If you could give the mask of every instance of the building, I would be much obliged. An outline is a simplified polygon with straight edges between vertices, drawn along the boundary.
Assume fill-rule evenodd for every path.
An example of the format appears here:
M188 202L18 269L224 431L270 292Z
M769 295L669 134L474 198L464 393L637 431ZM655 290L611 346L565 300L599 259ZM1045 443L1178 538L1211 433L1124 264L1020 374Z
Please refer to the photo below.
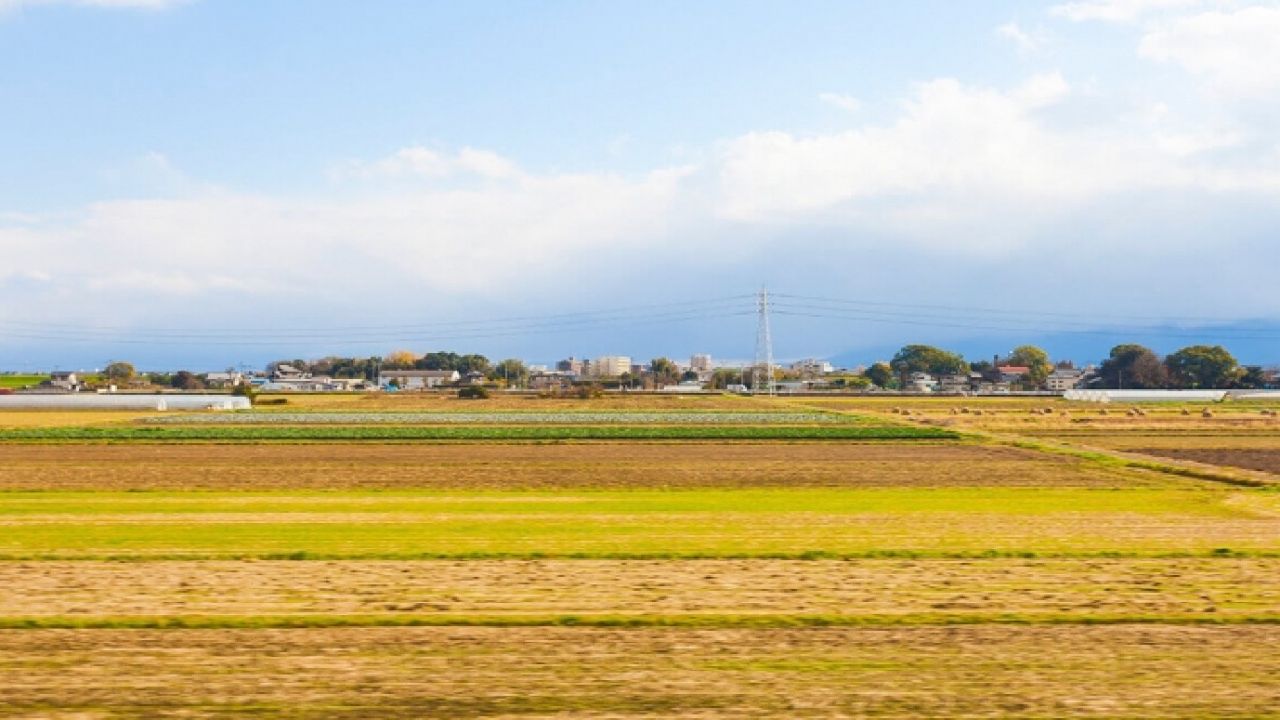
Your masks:
M573 376L563 371L535 371L530 373L528 380L528 387L535 390L546 391L567 391L573 387Z
M932 393L939 383L932 375L922 372L913 372L909 377L906 386L907 391Z
M677 384L664 385L659 388L659 392L676 393L700 393L705 391L705 387L703 383L696 381L683 381Z
M833 365L828 361L813 358L809 358L794 362L789 367L790 370L804 377L818 376L830 373L834 370Z
M939 381L936 390L939 392L956 394L969 392L973 386L973 379L970 374L951 374L942 377ZM977 380L981 381L981 375L979 374Z
M212 372L207 374L204 379L206 386L210 388L223 388L238 387L245 381L243 375L238 372Z
M1045 383L1047 389L1056 392L1064 392L1080 388L1086 378L1086 373L1082 371L1068 368L1060 368L1055 370L1047 376Z
M705 372L709 372L714 369L714 365L711 354L694 354L691 358L689 366L692 371L701 373Z
M580 376L584 374L584 361L571 356L556 363L556 370L563 373L567 373L573 376Z
M627 356L600 356L590 363L591 375L595 377L617 377L630 372L632 368L631 358Z
M78 377L77 373L68 371L55 371L51 373L48 383L53 387L60 389L74 391L81 389L82 385Z
M1009 383L1017 383L1022 382L1027 379L1030 374L1030 368L1026 366L1020 366L1005 365L996 367L1000 382Z
M310 374L292 365L282 363L275 366L271 374L271 381L292 380L299 380L309 378Z
M387 370L379 373L378 383L380 387L396 386L399 390L419 390L437 388L447 384L457 383L461 379L461 375L455 370Z
M77 373L69 371L53 371L47 384L57 389L75 392L80 390L83 386L78 377Z

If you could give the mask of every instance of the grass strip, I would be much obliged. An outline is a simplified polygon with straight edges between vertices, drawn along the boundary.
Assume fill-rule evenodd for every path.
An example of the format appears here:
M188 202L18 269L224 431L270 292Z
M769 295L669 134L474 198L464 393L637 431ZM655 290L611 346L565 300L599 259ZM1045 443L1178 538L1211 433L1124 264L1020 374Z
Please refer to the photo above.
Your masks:
M0 430L0 442L106 441L111 442L193 441L367 441L620 440L878 440L953 439L959 436L952 431L928 427L830 424L807 426L480 426L192 426L20 428Z
M1121 551L1077 552L1046 552L1010 550L954 551L876 550L857 552L803 551L793 552L727 553L675 552L671 553L581 552L474 552L442 553L438 552L330 553L303 551L263 553L60 553L0 554L0 562L81 561L94 562L239 561L389 561L476 560L720 560L728 561L745 560L849 561L895 559L920 560L1075 559L1280 559L1280 551L1258 551L1217 548L1201 552L1159 552L1141 553Z
M358 627L575 627L598 628L770 628L871 627L1001 624L1008 625L1113 625L1124 624L1213 625L1280 624L1280 614L1222 616L1179 614L1160 615L994 614L956 614L932 613L895 615L787 614L656 614L630 615L608 614L508 615L450 615L446 614L225 616L17 617L0 618L0 630L91 629L312 629Z

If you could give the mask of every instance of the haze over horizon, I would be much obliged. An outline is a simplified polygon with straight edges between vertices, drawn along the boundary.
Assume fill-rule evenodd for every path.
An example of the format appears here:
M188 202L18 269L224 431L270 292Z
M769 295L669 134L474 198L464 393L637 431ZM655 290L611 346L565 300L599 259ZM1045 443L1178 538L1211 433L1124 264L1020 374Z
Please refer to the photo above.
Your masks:
M0 0L0 369L91 368L122 357L144 368L217 368L289 357L447 349L548 362L570 354L750 358L754 333L751 293L763 285L779 294L775 353L869 363L907 342L938 343L979 360L1023 342L1041 343L1056 357L1096 361L1117 341L1143 342L1163 352L1199 342L1227 345L1245 363L1280 363L1280 296L1275 290L1280 194L1280 3L1221 0L1081 0L1073 2L947 2L467 3L192 0Z

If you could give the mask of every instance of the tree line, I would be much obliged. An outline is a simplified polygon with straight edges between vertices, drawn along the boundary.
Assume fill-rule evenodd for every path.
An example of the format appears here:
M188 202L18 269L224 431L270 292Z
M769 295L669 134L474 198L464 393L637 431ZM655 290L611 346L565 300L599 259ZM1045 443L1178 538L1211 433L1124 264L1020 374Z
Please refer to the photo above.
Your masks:
M1162 358L1150 348L1137 344L1123 344L1114 346L1089 383L1089 388L1108 389L1203 389L1262 388L1276 383L1275 376L1257 365L1243 366L1225 347L1218 345L1194 345L1182 348ZM990 380L997 380L1000 372L991 360L968 362L960 354L932 346L914 344L902 347L889 362L876 363L865 370L864 375L872 384L884 388L906 385L913 373L925 373L937 377L962 374L977 373ZM1022 345L998 360L1001 365L1027 367L1024 385L1040 388L1055 368L1073 368L1070 362L1054 363L1044 349L1031 345Z

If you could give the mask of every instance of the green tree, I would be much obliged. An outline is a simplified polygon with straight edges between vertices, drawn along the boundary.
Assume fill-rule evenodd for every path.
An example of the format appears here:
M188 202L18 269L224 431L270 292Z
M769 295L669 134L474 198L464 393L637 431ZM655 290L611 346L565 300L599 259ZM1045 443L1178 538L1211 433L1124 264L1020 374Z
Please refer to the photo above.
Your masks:
M887 388L893 383L894 377L893 369L890 364L882 362L878 362L867 368L864 372L864 376L874 385L881 388Z
M676 382L679 375L679 371L675 363L671 360L665 357L660 357L650 360L650 373L656 385L672 384Z
M473 372L486 373L489 371L491 364L488 358L483 355L477 354L466 354L458 358L457 365L455 369L462 374Z
M1270 377L1263 367L1255 365L1243 367L1241 374L1235 386L1246 389L1258 389L1267 388L1270 383Z
M185 370L174 373L171 379L171 386L175 388L186 390L191 390L204 389L204 384L197 375Z
M738 385L743 384L743 374L741 370L730 368L719 368L713 371L710 384L711 389L718 389L722 390L727 389L731 385Z
M1229 388L1244 374L1236 360L1223 346L1196 345L1183 348L1165 358L1165 365L1172 383L1179 387L1197 389Z
M1113 389L1157 389L1165 387L1168 383L1166 369L1155 352L1144 346L1136 344L1123 344L1113 347L1108 358L1100 365L1099 372L1102 387Z
M961 355L928 345L908 345L899 350L890 363L892 370L900 377L904 379L915 372L923 372L937 376L968 372L968 365Z
M1024 366L1029 368L1029 379L1037 385L1042 384L1047 376L1052 372L1052 366L1047 352L1037 346L1023 345L1014 349L1007 358L1008 364L1016 366Z
M458 365L460 357L457 353L451 352L438 351L428 353L415 362L415 367L426 370L439 371L459 370Z
M123 361L116 361L107 365L103 372L103 375L109 383L118 385L125 384L133 380L136 375L136 369L131 363Z
M528 371L524 363L518 359L510 358L503 360L491 367L488 377L492 380L504 380L509 387L521 385L528 378Z

